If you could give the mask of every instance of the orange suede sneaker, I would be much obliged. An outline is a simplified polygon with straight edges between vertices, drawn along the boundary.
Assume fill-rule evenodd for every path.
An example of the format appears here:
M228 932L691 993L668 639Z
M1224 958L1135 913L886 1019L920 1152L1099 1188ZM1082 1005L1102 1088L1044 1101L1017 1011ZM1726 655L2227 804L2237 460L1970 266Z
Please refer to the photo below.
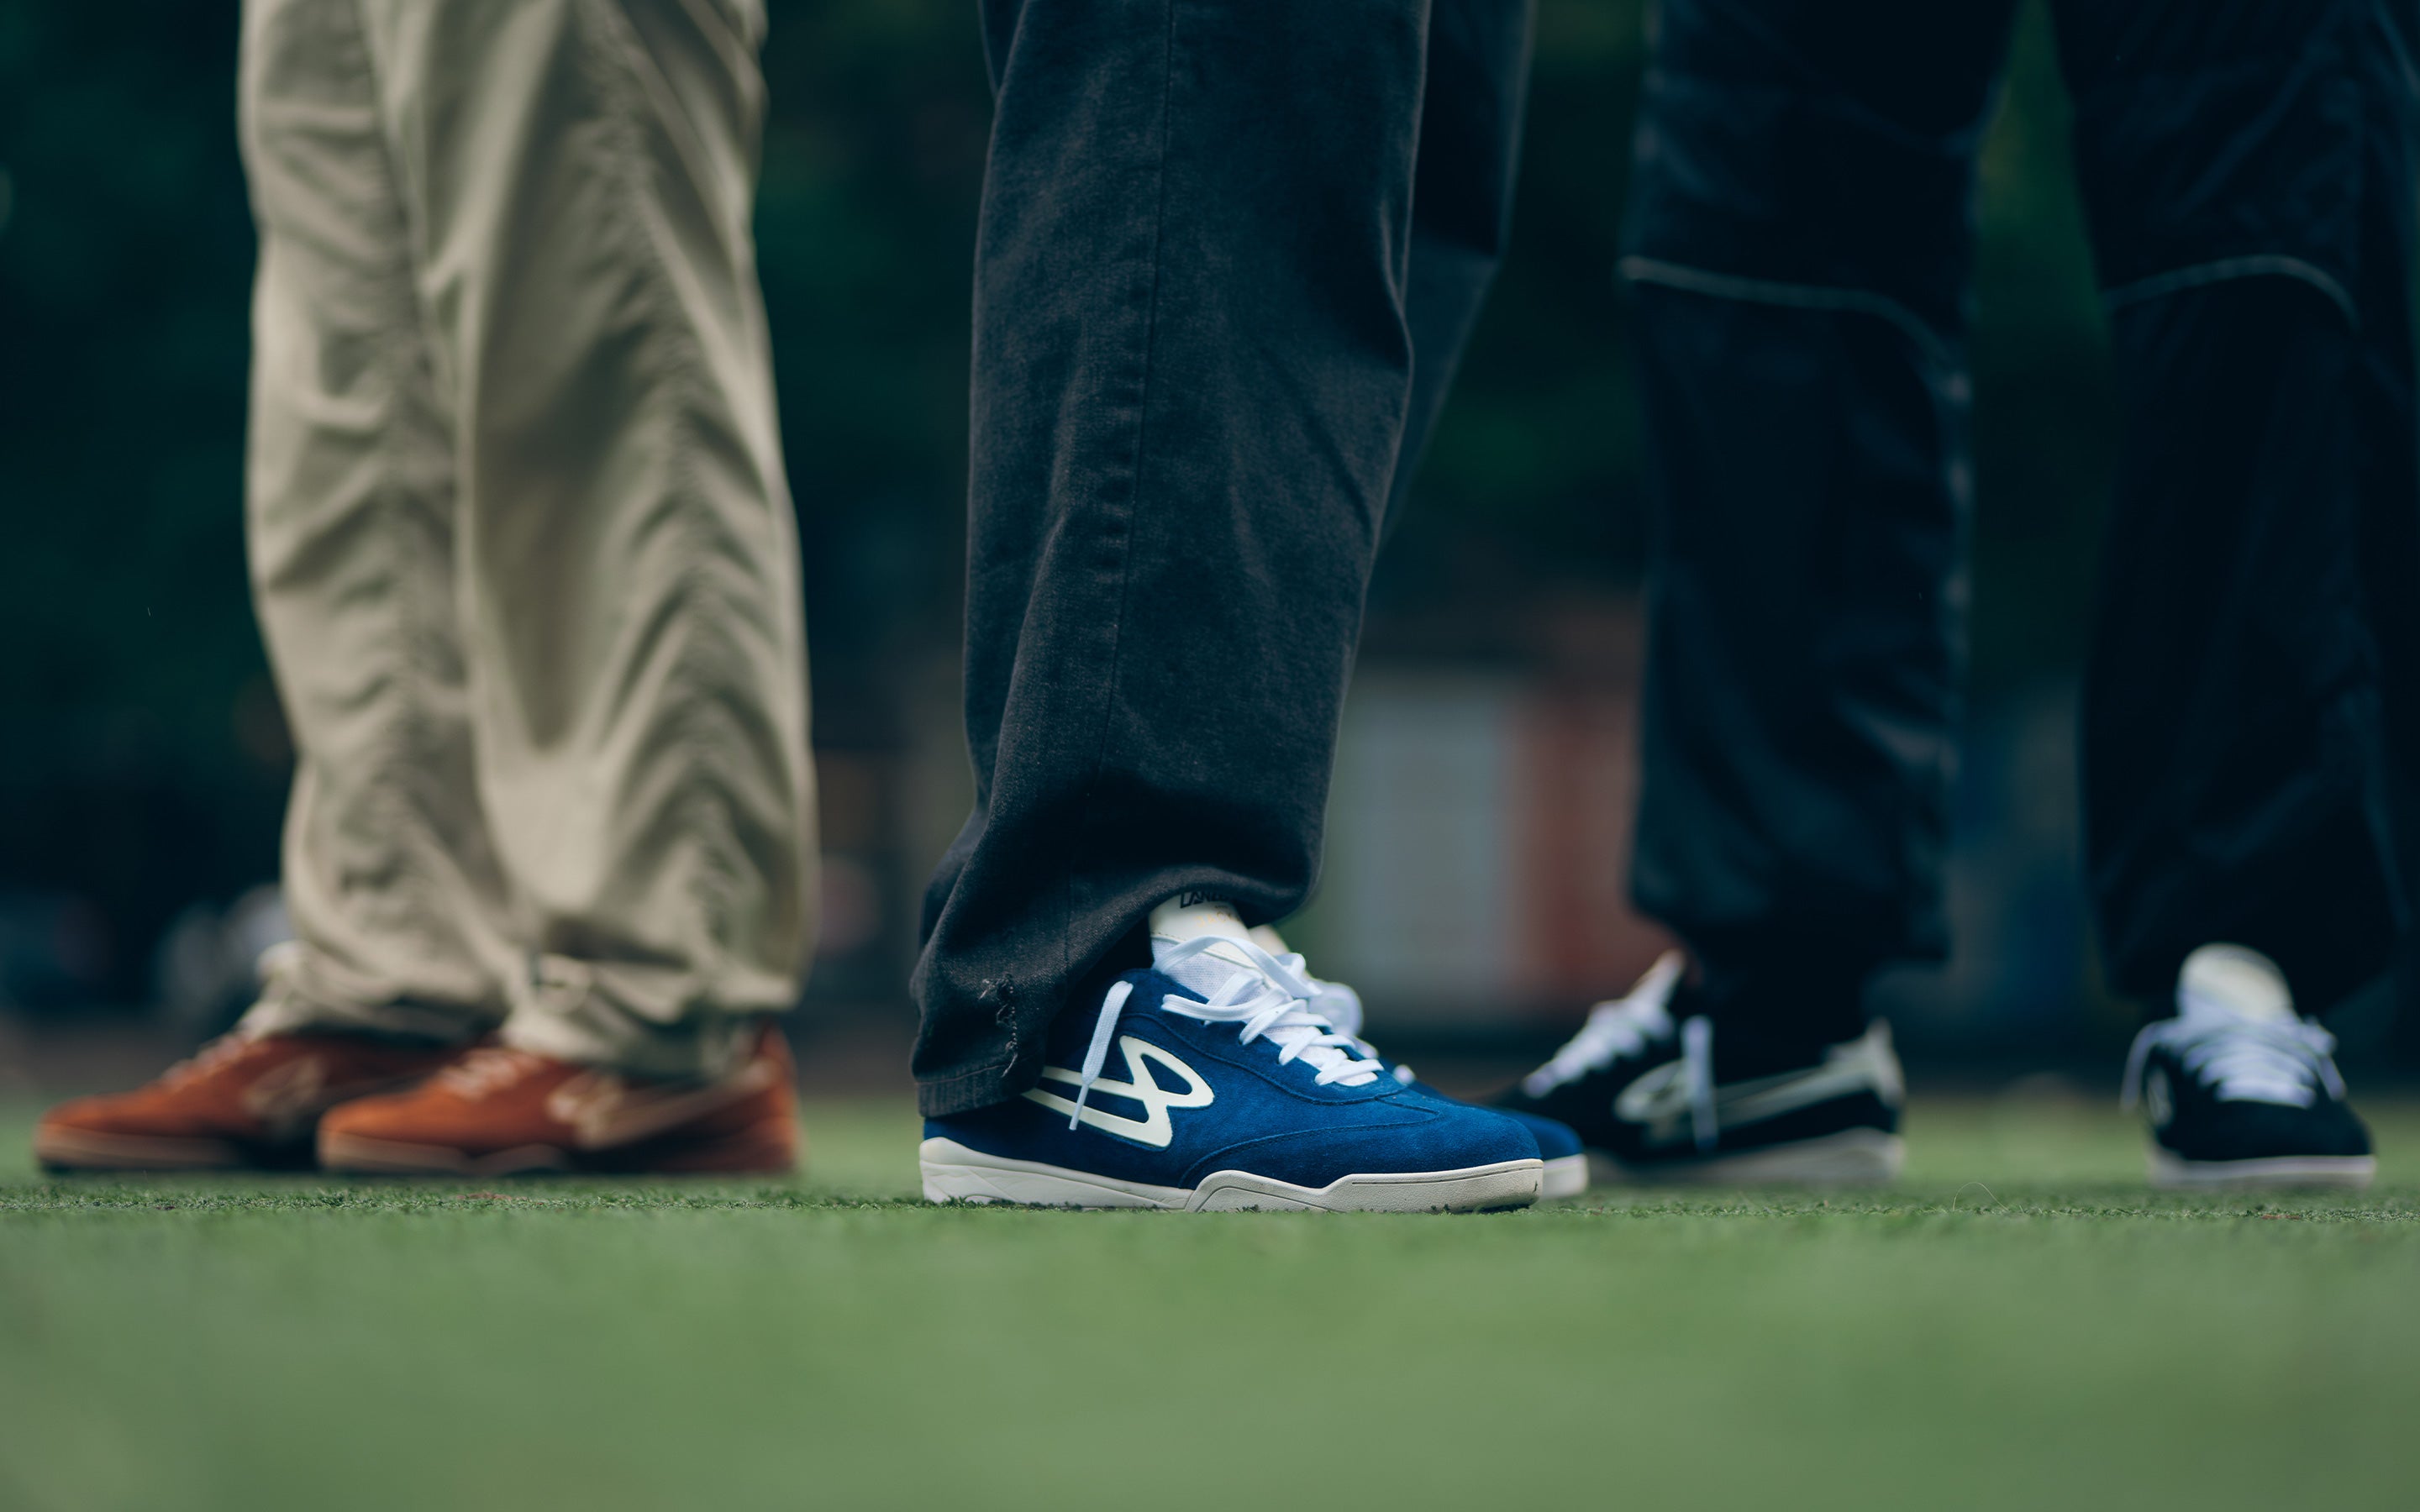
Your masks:
M411 1090L351 1103L320 1122L319 1163L329 1170L409 1174L495 1175L551 1171L635 1174L782 1173L794 1167L799 1149L791 1058L779 1031L768 1024L749 1057L728 1075L713 1080L640 1077L570 1063L519 1049L492 1046L471 1050L438 1075Z
M400 1042L360 1034L311 1032L250 1036L238 1032L222 1036L147 1086L126 1093L77 1099L52 1108L39 1121L33 1139L37 1160L49 1170L108 1169L309 1168L314 1163L316 1128L326 1110L350 1099L400 1088L435 1072L459 1054L458 1047Z

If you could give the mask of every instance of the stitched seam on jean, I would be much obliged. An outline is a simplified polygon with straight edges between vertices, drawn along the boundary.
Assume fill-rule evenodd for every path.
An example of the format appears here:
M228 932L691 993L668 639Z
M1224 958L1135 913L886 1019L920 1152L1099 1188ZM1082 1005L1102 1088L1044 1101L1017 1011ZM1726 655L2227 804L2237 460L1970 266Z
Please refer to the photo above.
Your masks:
M1174 34L1178 0L1163 0L1163 56L1154 212L1140 359L1140 369L1126 490L1124 531L1119 556L1118 609L1111 626L1111 641L1101 696L1093 768L1078 798L1085 827L1091 827L1092 798L1106 764L1117 689L1120 684L1123 632L1130 610L1134 557L1145 458L1166 216L1169 161L1171 154ZM1075 972L1070 938L1075 919L1076 880L1072 867L1063 882L1065 900L1060 934L1062 981L1071 981Z
M711 944L726 951L731 944L730 903L738 877L728 802L716 801L723 792L741 785L719 771L725 746L712 736L720 702L703 690L721 685L714 667L718 661L744 673L744 659L714 627L721 617L704 608L719 596L703 563L714 559L715 514L701 508L689 449L682 444L695 406L704 408L703 363L672 289L672 277L642 216L629 213L643 200L646 152L638 123L651 108L637 80L647 59L627 19L603 0L579 0L574 11L597 45L578 53L606 115L601 134L612 155L607 167L626 251L645 274L639 282L647 306L663 406L668 496L691 545L675 594L691 607L677 615L690 632L664 686L680 693L660 717L685 748L674 803L699 815L678 826L696 840L697 871L685 888L699 908ZM686 962L699 1000L709 1000L715 981L705 962ZM606 995L591 992L591 1000L615 1021L629 1011ZM635 1015L638 1040L670 1027Z
M2358 309L2349 291L2335 278L2307 260L2286 255L2242 255L2190 266L2136 280L2103 292L2102 299L2104 309L2112 312L2126 306L2219 283L2270 276L2298 280L2312 286L2336 305L2349 323L2357 330L2361 324Z
M1657 285L1702 296L1792 308L1860 314L1885 320L1910 338L1940 371L1952 371L1957 364L1950 346L1908 306L1870 291L1825 285L1802 285L1741 277L1631 255L1617 261L1618 273L1633 282Z

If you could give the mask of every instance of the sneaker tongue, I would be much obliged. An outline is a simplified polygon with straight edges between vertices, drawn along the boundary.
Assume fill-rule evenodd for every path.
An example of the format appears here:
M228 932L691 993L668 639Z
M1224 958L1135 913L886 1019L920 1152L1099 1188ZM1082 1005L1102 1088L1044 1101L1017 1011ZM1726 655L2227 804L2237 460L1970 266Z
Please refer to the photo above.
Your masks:
M1150 914L1149 926L1156 967L1180 984L1207 999L1228 984L1239 971L1260 972L1244 951L1217 944L1171 968L1164 962L1171 948L1207 934L1240 943L1249 941L1249 933L1231 903L1188 893L1162 903Z
M2290 1022L2295 1016L2290 992L2281 972L2267 957L2244 948L2223 945L2203 946L2189 955L2180 969L2177 993L2179 1012L2186 1018L2220 1016L2247 1021Z

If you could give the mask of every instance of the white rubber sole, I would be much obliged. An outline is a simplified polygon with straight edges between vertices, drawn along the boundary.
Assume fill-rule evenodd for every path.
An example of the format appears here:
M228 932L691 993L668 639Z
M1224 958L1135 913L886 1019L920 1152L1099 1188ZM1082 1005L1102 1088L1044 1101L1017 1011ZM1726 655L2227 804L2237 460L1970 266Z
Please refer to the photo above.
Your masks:
M1569 1198L1584 1195L1591 1182L1588 1155L1582 1153L1544 1161L1540 1192L1541 1200Z
M1601 1156L1591 1157L1602 1165L1603 1180L1615 1184L1839 1187L1887 1184L1897 1180L1904 1163L1905 1146L1902 1136L1873 1129L1854 1129L1727 1156L1688 1160L1641 1168L1626 1166Z
M1135 1208L1199 1211L1262 1210L1411 1212L1497 1211L1529 1206L1541 1196L1544 1163L1534 1158L1445 1171L1346 1175L1322 1188L1304 1187L1243 1171L1215 1171L1194 1188L1158 1186L985 1153L945 1138L927 1138L919 1146L923 1195L928 1201L1090 1208Z
M2358 1190L2368 1186L2375 1175L2376 1158L2307 1156L2226 1162L2189 1162L2155 1146L2149 1153L2149 1180L2154 1187L2171 1190L2206 1190L2304 1188Z

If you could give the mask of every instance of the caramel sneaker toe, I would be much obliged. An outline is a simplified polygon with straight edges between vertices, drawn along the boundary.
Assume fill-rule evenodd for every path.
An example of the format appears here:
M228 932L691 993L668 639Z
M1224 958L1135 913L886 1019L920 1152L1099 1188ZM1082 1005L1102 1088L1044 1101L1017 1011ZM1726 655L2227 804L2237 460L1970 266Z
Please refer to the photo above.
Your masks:
M240 1032L221 1037L151 1083L129 1092L76 1099L53 1108L39 1121L33 1141L37 1161L50 1170L301 1169L313 1165L315 1132L326 1110L349 1100L411 1084L453 1058L452 1048L402 1043L359 1034L311 1033L249 1036Z
M638 1174L730 1174L783 1172L795 1167L799 1149L790 1057L778 1032L768 1025L751 1055L726 1076L708 1079L649 1078L587 1067L504 1046L474 1049L426 1083L404 1092L352 1102L320 1123L318 1154L325 1169L365 1173L486 1176L544 1172Z

